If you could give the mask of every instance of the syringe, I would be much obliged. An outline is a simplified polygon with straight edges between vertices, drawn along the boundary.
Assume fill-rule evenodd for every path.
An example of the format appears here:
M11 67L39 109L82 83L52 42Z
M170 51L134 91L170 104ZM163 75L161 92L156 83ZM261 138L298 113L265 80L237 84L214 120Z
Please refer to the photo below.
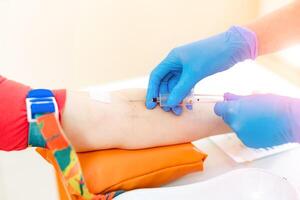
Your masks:
M188 107L189 107L196 103L216 103L224 100L224 99L223 95L205 94L198 94L192 93L186 97L181 103L180 105L184 105ZM160 94L159 97L155 98L152 99L152 101L157 103L158 104L162 107L166 106L167 101L169 96L169 94Z

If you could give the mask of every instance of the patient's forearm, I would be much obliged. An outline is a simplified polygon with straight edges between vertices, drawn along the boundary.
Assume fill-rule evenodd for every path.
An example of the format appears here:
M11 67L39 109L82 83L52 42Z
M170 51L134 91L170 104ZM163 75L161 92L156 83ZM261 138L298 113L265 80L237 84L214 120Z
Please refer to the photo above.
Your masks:
M98 149L117 148L137 149L188 142L212 135L231 131L221 119L214 114L213 108L213 104L204 104L194 105L193 111L184 110L183 115L179 117L163 111L159 108L152 110L147 110L144 105L145 90L131 89L133 90L124 90L111 93L112 100L109 104L94 100L91 100L87 93L70 92L68 96L62 123L68 137L78 151L86 151ZM75 110L68 110L68 108L76 109L77 115L72 114Z
M131 102L130 104L133 108L133 112L130 119L133 125L131 131L126 131L126 135L129 135L125 139L125 148L139 148L174 144L193 141L198 139L217 134L225 133L230 131L221 118L215 115L213 110L214 104L210 103L194 104L192 112L184 108L183 114L180 116L174 116L174 114L165 112L159 107L153 110L147 110L144 105L144 101L140 102ZM129 101L137 98L144 99L145 91L141 90L137 91L120 91L124 96L128 96Z

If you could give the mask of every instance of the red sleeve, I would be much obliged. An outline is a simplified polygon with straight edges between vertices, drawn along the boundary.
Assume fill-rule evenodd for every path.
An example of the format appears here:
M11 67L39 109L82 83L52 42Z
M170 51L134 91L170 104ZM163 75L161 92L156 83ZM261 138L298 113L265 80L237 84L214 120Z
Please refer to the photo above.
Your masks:
M0 76L0 150L10 151L15 150L21 150L27 148L28 144L28 135L29 123L27 122L26 107L25 101L27 94L31 88L22 84L12 81ZM60 115L65 103L66 95L66 90L54 90L55 97L57 101L60 112Z

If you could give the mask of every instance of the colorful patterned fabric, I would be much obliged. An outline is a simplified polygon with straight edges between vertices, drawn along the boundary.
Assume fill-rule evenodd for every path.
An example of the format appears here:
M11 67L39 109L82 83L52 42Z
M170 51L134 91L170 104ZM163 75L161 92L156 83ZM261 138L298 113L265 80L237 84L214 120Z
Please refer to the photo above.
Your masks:
M113 192L106 194L94 194L90 193L86 185L81 168L80 163L75 150L68 140L65 136L59 122L56 118L54 114L46 114L38 117L36 122L30 124L30 133L31 137L39 135L38 140L33 140L31 146L38 146L46 148L52 152L55 160L58 167L59 173L66 189L69 192L70 200L110 200L121 193L121 191ZM43 141L42 141L40 136L42 136Z

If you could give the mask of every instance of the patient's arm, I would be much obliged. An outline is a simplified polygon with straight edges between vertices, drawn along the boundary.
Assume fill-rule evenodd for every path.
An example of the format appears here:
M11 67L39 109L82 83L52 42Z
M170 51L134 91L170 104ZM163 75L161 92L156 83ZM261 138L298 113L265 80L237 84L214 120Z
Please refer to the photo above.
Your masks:
M193 111L184 110L183 114L179 117L163 111L159 108L152 110L147 110L144 105L145 90L136 89L116 91L111 93L112 100L110 104L90 99L89 94L84 92L68 92L66 105L62 119L62 124L67 136L78 151L86 151L99 149L116 148L122 148L131 149L144 148L188 142L212 135L224 133L231 131L221 119L215 115L213 109L214 104L195 104Z

